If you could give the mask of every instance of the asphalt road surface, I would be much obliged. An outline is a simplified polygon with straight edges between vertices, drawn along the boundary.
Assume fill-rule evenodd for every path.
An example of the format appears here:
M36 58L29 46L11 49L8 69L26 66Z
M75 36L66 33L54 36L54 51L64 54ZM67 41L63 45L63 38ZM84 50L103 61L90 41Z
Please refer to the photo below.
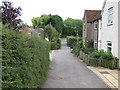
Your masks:
M80 63L79 59L72 54L70 52L70 48L68 48L66 44L66 40L64 38L62 41L62 48L59 50L55 50L52 56L53 56L52 59L52 63L50 71L49 71L47 79L45 83L44 88L108 88L106 84L95 74L90 70L81 62ZM104 89L99 89L102 90Z

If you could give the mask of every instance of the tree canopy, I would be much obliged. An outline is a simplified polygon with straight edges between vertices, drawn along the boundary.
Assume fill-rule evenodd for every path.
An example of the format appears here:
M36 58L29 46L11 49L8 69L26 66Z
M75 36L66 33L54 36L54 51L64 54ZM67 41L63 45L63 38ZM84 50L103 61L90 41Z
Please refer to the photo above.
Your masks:
M49 24L50 16L45 14L40 17L33 17L31 21L32 21L32 24L34 28L45 28L46 25Z
M76 36L78 34L81 38L82 36L82 20L69 18L65 20L64 23L64 29L63 34L68 35L72 35Z
M13 3L8 1L3 1L2 4L2 6L0 6L0 11L1 13L0 14L2 15L1 19L2 17L2 23L4 24L8 24L10 28L11 27L15 29L19 27L20 27L20 22L23 20L19 19L19 15L20 17L22 13L20 12L22 11L21 7L16 7L18 8L13 7Z
M61 17L57 15L53 15L52 17L51 15L50 21L49 21L52 26L56 28L57 31L61 34L62 34L63 28L63 21Z
M51 25L47 25L45 28L45 36L48 37L49 41L51 41L55 39L58 39L59 37L57 30Z
M45 14L40 17L33 17L32 20L33 27L36 28L36 27L39 28L45 28L45 26L49 24L53 26L58 32L58 33L62 33L63 29L63 21L61 17L57 15L50 15L52 14L48 15Z

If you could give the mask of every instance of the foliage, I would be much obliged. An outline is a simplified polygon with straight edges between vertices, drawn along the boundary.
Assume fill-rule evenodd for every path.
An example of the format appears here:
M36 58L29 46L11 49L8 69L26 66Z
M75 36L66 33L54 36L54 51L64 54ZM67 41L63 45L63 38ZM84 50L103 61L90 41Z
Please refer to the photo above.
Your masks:
M20 25L21 19L18 19L19 16L21 16L21 11L22 11L21 7L14 8L13 5L13 3L8 1L3 1L2 4L2 6L0 6L0 10L2 11L1 15L2 13L2 23L4 24L8 24L10 28L11 27L15 29L19 27L20 27Z
M94 48L94 40L90 40L86 42L85 43L85 48Z
M56 29L51 25L47 25L45 28L45 37L49 37L48 38L51 43L51 50L60 49L61 47L61 39L59 39L59 35Z
M32 21L32 24L34 28L45 28L45 27L48 23L49 25L50 15L43 15L40 17L33 17L31 21Z
M9 29L3 26L2 29L2 56L3 54L2 59L2 87L5 88L41 88L46 78L47 73L49 68L50 61L49 58L49 54L50 46L48 42L40 38L33 36L26 36L24 35Z
M52 15L49 22L50 22L50 24L54 27L55 27L58 32L58 33L62 34L63 28L63 22L62 18L58 15Z
M61 17L57 15L44 15L46 14L42 15L41 17L33 17L32 20L33 27L36 28L36 27L39 28L45 28L45 26L47 26L49 24L53 26L57 31L57 32L61 34L63 29L63 21Z
M95 49L93 48L87 48L83 47L82 49L81 47L81 52L82 50L85 54L89 54L95 51Z
M60 38L56 41L52 41L51 44L51 50L54 50L62 48L61 47L61 39Z
M104 52L105 51L101 50L99 51L95 51L88 55L82 52L80 54L80 58L83 58L83 60L87 65L94 66L103 67L113 69L117 69L119 65L118 66L119 59L118 58L113 56L112 54Z
M71 53L76 54L74 55L79 56L81 48L83 47L82 40L79 40L76 45L72 50Z
M101 51L102 50L98 51L95 51L89 55L91 56L89 57L93 57L92 58L90 61L90 65L94 65L101 66L107 68L114 69L118 68L118 64L117 64L119 59L118 58L113 56L112 54L104 52L103 50ZM97 63L96 61L97 58Z
M75 47L77 43L77 37L73 36L67 36L67 46L69 46L71 48Z
M69 18L64 21L64 26L63 35L66 36L72 36L70 35L76 36L78 32L78 36L81 37L82 37L82 21L78 19L75 19Z
M58 33L55 28L51 25L47 25L45 28L45 37L48 37L49 41L53 41L52 40L57 38L58 40L59 36Z
M102 50L98 51L94 51L94 52L90 54L90 57L96 58L99 59L99 58L109 60L117 60L116 56L115 58L111 53L106 53Z

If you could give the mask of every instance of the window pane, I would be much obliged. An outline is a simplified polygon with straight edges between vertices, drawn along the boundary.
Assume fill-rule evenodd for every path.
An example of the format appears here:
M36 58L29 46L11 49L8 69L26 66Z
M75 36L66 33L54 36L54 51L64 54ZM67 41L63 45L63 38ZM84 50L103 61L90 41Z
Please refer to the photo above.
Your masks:
M111 23L113 23L113 14L110 14L108 17L108 21L109 25Z
M108 13L112 13L113 11L113 7L109 9L108 8Z

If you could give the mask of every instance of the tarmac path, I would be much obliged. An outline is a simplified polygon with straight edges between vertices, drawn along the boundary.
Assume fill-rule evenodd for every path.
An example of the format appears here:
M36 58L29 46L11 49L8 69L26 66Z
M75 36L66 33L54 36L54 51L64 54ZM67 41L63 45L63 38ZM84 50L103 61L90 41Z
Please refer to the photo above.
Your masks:
M107 90L108 90L108 88L106 84L94 73L90 70L82 63L79 60L79 59L72 54L70 52L70 48L66 46L66 41L64 38L62 41L62 48L59 50L55 50L52 56L52 63L50 71L49 71L47 79L45 83L44 88L107 88ZM105 89L101 89L99 90L103 90Z

